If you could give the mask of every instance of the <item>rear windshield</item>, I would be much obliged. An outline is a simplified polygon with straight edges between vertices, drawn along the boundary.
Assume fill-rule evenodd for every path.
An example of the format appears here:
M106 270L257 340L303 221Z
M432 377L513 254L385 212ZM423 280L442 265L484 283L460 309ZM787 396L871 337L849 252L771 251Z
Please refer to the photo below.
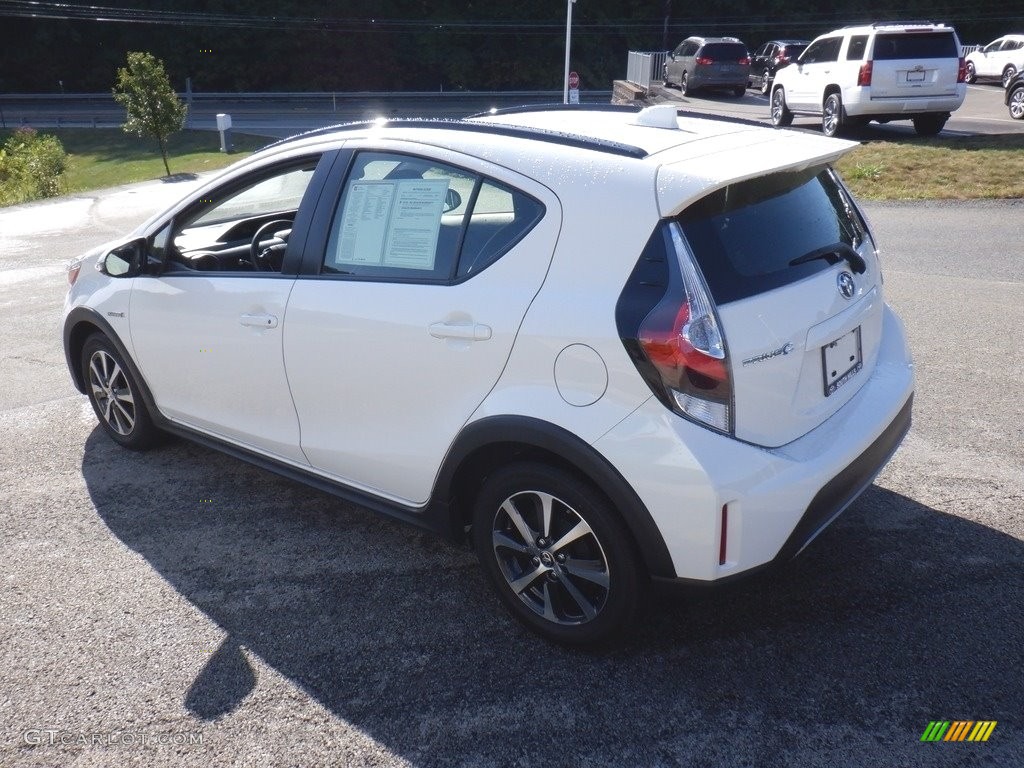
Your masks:
M876 37L873 56L874 60L886 60L948 58L958 59L960 54L954 35L950 32L933 32L921 33L915 32L899 34L880 34Z
M701 199L682 212L678 219L716 302L722 305L798 281L830 267L829 263L821 259L790 267L790 262L817 249L840 242L856 248L867 236L864 224L831 169L819 167L797 172L784 172L727 186Z
M731 43L710 43L703 46L698 55L703 57L707 57L717 60L731 60L735 61L747 57L748 53L745 47L742 45Z

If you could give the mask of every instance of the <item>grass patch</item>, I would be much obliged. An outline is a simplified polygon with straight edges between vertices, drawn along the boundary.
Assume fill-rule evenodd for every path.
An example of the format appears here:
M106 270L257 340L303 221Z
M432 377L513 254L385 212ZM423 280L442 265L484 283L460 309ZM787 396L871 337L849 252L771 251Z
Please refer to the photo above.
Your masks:
M165 174L157 143L153 140L144 140L117 129L40 129L40 134L57 136L68 154L68 161L63 183L63 192L68 193L106 188L123 184L162 178ZM269 138L240 134L233 135L235 152L228 155L219 151L219 134L215 132L189 130L173 134L168 141L168 160L172 174L205 172L225 167L274 140ZM1 145L12 131L0 131Z
M995 199L1024 197L1024 134L994 136L946 137L927 139L908 138L897 141L874 141L862 145L839 160L836 167L855 195L863 199L884 200L947 199Z

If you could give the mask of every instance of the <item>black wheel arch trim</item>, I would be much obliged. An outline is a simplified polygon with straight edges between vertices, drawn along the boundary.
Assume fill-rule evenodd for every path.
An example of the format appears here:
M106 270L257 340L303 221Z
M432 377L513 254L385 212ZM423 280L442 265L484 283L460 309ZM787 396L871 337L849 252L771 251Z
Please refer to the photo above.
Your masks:
M609 499L634 538L647 571L654 578L674 578L676 573L667 545L657 525L644 503L615 467L592 446L571 432L549 422L526 416L509 415L488 417L467 425L455 440L442 465L435 483L429 515L436 520L434 527L447 526L450 532L461 523L454 502L456 476L466 461L476 453L491 446L510 444L542 450L554 454L585 476Z
M162 421L156 408L154 399L132 357L118 334L107 320L94 309L86 307L77 307L70 311L64 323L63 332L63 343L66 360L75 388L83 394L87 394L87 390L80 366L81 345L73 343L84 324L93 327L86 336L99 332L112 344L138 386L145 405L155 422Z

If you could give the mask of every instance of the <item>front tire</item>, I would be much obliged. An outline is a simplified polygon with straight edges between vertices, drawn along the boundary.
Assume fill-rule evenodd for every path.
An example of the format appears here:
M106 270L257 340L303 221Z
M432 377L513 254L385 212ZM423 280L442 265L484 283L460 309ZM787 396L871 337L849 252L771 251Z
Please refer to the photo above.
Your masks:
M1008 65L1004 70L1002 75L1001 82L1003 89L1007 88L1017 73L1016 67L1012 65Z
M689 86L688 74L684 71L681 75L680 88L682 95L691 95L694 89Z
M935 136L942 130L948 119L948 115L939 115L929 114L913 118L912 122L918 136Z
M83 379L86 385L88 397L101 426L110 438L124 447L134 450L144 450L156 444L161 436L141 396L140 388L121 355L106 336L97 333L89 337L83 346L80 363Z
M967 61L965 69L965 82L968 84L972 84L976 82L977 78L975 66L973 62Z
M769 72L766 68L761 76L761 82L759 88L760 94L767 96L769 95L771 88L771 80Z
M573 646L592 645L609 640L633 623L643 592L644 578L629 534L611 504L584 479L544 464L524 463L500 469L485 481L474 505L473 542L485 574L503 604L520 622L550 641Z
M824 102L822 114L822 131L825 136L834 137L838 135L843 129L843 111L841 98L838 93L833 93L828 95Z
M1015 87L1010 95L1008 104L1008 108L1011 118L1018 120L1024 119L1024 84Z
M782 127L789 126L793 120L793 113L787 108L784 90L781 86L774 89L772 93L770 105L770 116L773 127Z

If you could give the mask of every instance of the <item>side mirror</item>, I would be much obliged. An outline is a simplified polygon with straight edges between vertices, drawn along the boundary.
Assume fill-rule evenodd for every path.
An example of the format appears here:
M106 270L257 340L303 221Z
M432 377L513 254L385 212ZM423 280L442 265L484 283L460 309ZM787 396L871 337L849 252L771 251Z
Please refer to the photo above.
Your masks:
M141 274L145 255L147 251L147 243L145 238L137 238L111 250L101 257L97 264L97 269L102 273L111 277L133 277Z
M449 188L446 192L446 196L443 211L443 213L447 213L460 207L462 203L462 199L460 194L456 190Z

